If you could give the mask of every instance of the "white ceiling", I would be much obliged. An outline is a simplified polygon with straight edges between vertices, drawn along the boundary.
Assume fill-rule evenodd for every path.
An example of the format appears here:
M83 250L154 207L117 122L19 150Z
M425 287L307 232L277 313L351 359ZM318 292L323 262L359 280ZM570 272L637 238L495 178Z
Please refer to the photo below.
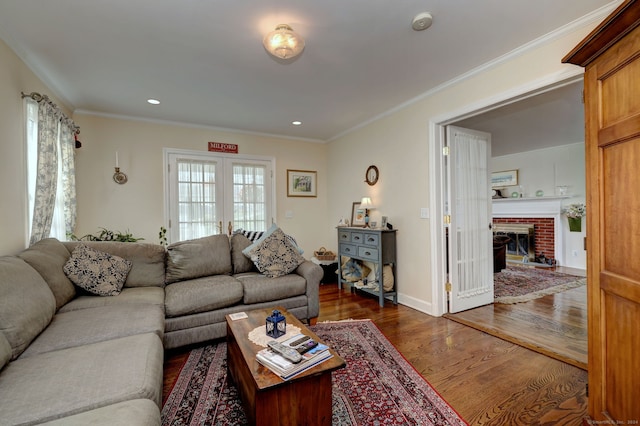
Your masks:
M488 132L492 135L491 153L493 157L576 143L584 143L584 109L582 99L583 82L579 81L487 112L455 123L458 126Z
M185 123L317 141L328 141L440 85L610 3L609 0L382 0L260 0L1 0L0 5L0 36L55 93L77 111ZM281 22L289 24L307 40L302 55L286 64L268 56L261 44L263 36ZM433 15L433 27L420 33L411 29L412 17L425 10ZM544 124L536 127L539 135L529 144L548 140ZM549 112L544 119L550 129L558 116ZM162 103L156 107L145 103L148 98L158 98ZM303 126L291 126L292 120L302 120ZM494 143L500 132L494 130Z

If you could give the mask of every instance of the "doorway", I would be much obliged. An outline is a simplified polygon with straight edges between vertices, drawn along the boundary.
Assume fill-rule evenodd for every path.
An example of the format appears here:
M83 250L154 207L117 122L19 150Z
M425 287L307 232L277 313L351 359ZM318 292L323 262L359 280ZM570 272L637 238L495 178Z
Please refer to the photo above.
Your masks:
M445 213L446 199L444 191L446 180L440 177L443 162L438 156L445 137L445 127L452 124L473 128L473 117L492 111L506 105L514 104L519 101L526 100L540 94L555 91L559 92L567 86L582 86L582 74L551 81L535 90L519 94L515 90L511 97L505 96L503 101L493 103L481 108L477 108L450 114L432 122L431 169L435 189L432 194L432 211ZM441 258L440 253L445 253L446 248L440 239L444 239L444 232L439 231L443 223L432 221L431 233L435 236L432 240L432 270L434 282L447 282L442 278L446 272L446 261ZM582 368L586 368L586 362L581 359L582 355L586 356L586 335L582 335L583 328L586 334L586 311L584 311L583 325L581 330L575 330L577 337L584 349L584 354L577 354L578 362L572 362L570 357L553 356L552 351L545 352L543 347L540 352ZM562 296L554 295L548 297L546 303L550 306L555 306L558 301L553 298L562 298L561 302L566 302L570 305L579 307L586 304L586 294L576 294L582 290L576 289ZM443 286L433 286L434 311L441 309L441 314L446 314L448 295ZM535 333L539 335L551 327L564 328L564 324L556 324L550 313L539 320L547 325ZM520 335L513 338L497 331L495 335L518 344ZM463 314L483 309L493 309L494 304L480 308L463 312ZM582 310L570 308L574 313ZM584 122L581 114L580 121L582 126ZM524 317L521 311L515 314ZM494 334L489 330L482 330L489 333ZM525 347L534 348L521 343Z
M563 76L553 76L543 81L538 82L536 87L519 88L495 98L486 100L484 104L477 103L433 119L430 123L430 179L432 183L430 197L430 209L436 213L432 216L444 218L447 213L445 188L446 180L444 176L445 164L442 153L445 145L446 134L445 130L448 125L456 124L475 116L492 111L504 106L515 104L520 101L573 84L582 82L582 73L578 70L572 70ZM433 314L439 316L447 312L447 306L448 294L444 285L447 281L447 262L445 254L447 251L444 227L441 221L434 220L430 222L431 240L431 274L432 282L443 284L432 286Z

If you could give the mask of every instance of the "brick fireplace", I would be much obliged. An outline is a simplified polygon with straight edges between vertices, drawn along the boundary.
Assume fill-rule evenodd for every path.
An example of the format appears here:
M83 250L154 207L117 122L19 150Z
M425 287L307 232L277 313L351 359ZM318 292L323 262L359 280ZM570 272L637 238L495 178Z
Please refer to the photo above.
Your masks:
M534 260L533 258L539 258L542 254L547 258L555 259L555 242L554 221L553 217L530 218L512 217L494 217L493 222L495 231L500 229L499 224L520 225L533 225L533 255L529 257L530 262Z
M492 204L493 208L493 224L513 224L534 225L534 245L535 257L540 257L542 253L547 258L554 258L559 266L564 264L562 240L560 233L561 203L564 197L538 197L534 198L514 198L494 199Z

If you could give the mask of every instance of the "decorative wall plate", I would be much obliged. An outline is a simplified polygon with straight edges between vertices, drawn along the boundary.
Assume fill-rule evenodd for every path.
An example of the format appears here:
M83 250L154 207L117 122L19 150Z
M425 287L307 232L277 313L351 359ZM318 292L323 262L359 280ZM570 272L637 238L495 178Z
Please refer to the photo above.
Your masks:
M113 176L113 179L116 183L121 184L125 184L128 180L128 179L127 175L119 171L116 171Z

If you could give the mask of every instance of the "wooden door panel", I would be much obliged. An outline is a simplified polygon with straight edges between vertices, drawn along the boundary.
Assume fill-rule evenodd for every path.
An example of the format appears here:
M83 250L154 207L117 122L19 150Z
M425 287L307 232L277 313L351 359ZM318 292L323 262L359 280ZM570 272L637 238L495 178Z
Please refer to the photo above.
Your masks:
M605 385L605 410L611 418L627 423L640 418L640 408L638 402L638 383L640 383L640 358L634 349L634 345L629 343L630 336L628 331L637 329L640 319L640 306L637 301L632 301L603 291L603 304L604 332L606 336L604 373L606 378Z
M640 61L636 56L623 67L615 69L611 74L599 77L601 84L602 108L602 127L607 127L633 115L640 113L640 98L634 94L633 90L638 84L638 75L640 75ZM610 72L606 67L605 71Z
M605 228L601 229L604 247L601 254L604 258L604 270L640 282L640 243L638 239L640 235L640 198L637 194L640 187L639 161L640 157L640 137L629 141L607 145L602 150L602 163L601 193L603 194L601 220Z

